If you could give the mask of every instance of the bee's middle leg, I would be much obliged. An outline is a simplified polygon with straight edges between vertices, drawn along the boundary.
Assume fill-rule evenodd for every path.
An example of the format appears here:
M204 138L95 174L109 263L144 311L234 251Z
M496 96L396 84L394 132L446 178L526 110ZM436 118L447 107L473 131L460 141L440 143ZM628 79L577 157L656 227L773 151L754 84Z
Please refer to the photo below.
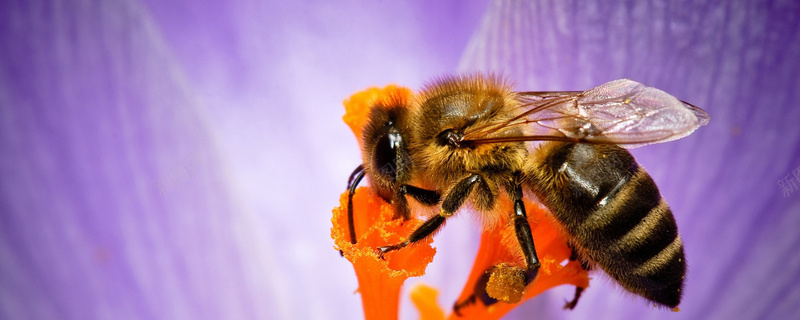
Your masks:
M441 197L438 191L430 190L420 188L410 185L401 185L399 189L400 194L410 196L420 203L427 206L431 206L435 205L439 203Z
M469 197L475 187L477 186L484 189L489 189L484 179L479 174L472 174L457 183L449 192L443 200L439 214L430 218L415 230L411 234L406 240L397 244L378 248L381 256L388 252L399 249L426 238L434 233L443 225L446 219L454 214L463 204Z

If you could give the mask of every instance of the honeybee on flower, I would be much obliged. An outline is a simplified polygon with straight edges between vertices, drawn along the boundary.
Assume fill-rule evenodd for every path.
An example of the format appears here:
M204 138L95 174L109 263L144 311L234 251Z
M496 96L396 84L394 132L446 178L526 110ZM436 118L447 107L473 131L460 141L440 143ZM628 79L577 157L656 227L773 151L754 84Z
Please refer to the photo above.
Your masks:
M498 301L517 302L524 288L535 280L542 265L527 216L523 190L549 209L572 252L571 257L586 268L596 264L628 290L664 306L675 307L679 304L685 269L682 245L674 219L652 180L620 144L634 146L670 141L684 137L708 122L708 114L661 91L629 80L613 81L583 92L515 92L496 78L480 76L442 78L411 99L406 95L389 95L369 105L368 118L361 134L363 164L355 170L348 183L350 202L358 184L366 176L379 196L394 206L394 218L411 219L411 205L437 207L440 211L422 223L403 240L376 247L379 258L429 237L466 203L481 215L489 230L497 229L498 221L510 224L523 257L524 266L498 264L489 268L471 296L455 305L454 312L480 299L486 306ZM501 287L520 292L515 298L503 298L503 290L494 294L483 289L493 278L508 282ZM352 204L347 204L350 243L357 243ZM573 308L583 289L579 285L574 298L566 307ZM501 205L507 199L511 206Z

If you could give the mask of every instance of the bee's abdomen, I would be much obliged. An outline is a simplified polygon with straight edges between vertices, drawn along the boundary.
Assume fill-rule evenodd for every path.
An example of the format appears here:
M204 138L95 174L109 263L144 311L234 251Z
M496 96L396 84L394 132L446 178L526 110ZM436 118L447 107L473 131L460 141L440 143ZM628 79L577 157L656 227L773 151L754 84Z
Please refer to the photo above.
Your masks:
M595 262L626 289L657 303L672 307L679 305L685 269L683 248L672 213L649 175L640 167L626 150L614 145L555 144L552 148L542 150L548 154L537 173L539 177L533 184L538 197L552 212L562 224L582 253Z
M677 225L669 208L658 192L656 185L643 169L640 169L629 179L613 199L608 200L606 206L599 206L583 224L572 227L576 230L575 237L590 258L596 262L612 277L628 290L660 304L675 307L680 303L681 291L685 269L683 246L677 231Z

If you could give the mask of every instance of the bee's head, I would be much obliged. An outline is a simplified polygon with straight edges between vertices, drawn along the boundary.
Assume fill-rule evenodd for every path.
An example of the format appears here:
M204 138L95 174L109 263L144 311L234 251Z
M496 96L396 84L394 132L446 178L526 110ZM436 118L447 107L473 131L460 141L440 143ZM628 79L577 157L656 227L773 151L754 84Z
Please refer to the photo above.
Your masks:
M390 200L398 185L406 182L410 163L407 151L406 129L405 124L407 113L406 104L400 104L400 100L393 103L381 102L372 107L369 116L369 120L362 133L362 154L363 162L371 184L385 199Z

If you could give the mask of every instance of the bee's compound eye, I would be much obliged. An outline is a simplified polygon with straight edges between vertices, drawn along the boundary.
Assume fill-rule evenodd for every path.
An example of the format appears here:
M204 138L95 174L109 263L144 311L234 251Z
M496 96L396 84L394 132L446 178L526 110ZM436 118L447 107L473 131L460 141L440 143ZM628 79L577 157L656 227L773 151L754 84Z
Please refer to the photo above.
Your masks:
M402 152L403 144L402 136L395 130L390 130L381 136L376 143L374 151L373 163L379 174L380 174L392 181L396 181L397 171L397 165L398 153Z

